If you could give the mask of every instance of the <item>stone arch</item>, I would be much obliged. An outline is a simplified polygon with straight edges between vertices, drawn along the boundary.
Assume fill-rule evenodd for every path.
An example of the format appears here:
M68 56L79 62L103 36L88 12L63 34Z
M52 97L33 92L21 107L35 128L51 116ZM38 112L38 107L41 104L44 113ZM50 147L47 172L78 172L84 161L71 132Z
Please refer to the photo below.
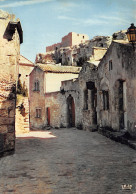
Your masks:
M74 127L75 125L75 105L73 97L70 95L72 94L70 94L67 99L67 118L68 126L70 127Z

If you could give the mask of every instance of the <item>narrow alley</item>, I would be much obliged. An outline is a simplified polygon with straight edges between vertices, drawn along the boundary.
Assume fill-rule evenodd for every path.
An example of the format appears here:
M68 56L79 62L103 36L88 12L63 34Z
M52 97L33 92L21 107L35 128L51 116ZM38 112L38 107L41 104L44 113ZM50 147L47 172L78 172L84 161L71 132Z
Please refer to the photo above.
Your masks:
M136 175L135 171L136 167L136 151L126 146L112 141L101 135L96 132L92 132L77 130L74 128L66 129L52 130L38 133L34 132L30 132L29 134L18 136L16 142L16 151L14 155L8 156L0 159L0 194L7 194L12 193L19 194L91 194L121 194L136 193ZM132 185L131 191L122 189L122 184Z

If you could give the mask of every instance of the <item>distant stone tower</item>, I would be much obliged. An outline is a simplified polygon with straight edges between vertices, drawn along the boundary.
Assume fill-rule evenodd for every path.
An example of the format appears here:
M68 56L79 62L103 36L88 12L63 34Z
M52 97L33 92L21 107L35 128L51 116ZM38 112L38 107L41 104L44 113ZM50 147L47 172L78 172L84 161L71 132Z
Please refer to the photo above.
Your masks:
M4 11L0 10L0 156L15 150L15 116L16 94L16 88L18 76L18 67L20 52L20 45L23 41L23 35L21 25L19 20L15 20L15 16L11 15Z

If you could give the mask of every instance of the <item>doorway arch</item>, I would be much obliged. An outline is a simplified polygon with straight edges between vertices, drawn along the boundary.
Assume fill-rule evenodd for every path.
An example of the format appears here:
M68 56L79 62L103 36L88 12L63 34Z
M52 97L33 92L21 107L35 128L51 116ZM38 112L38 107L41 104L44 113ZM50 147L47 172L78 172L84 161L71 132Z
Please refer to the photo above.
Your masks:
M67 115L68 127L75 127L75 105L73 97L70 95L69 95L67 99Z

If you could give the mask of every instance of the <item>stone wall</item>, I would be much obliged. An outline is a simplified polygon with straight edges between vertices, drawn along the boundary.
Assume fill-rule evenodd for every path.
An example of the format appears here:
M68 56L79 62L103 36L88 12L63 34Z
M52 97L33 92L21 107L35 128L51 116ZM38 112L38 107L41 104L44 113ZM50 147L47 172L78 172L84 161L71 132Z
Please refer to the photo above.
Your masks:
M0 27L1 25L0 32L0 154L7 152L13 151L15 147L15 116L16 94L16 87L18 76L18 68L20 52L20 43L22 43L22 34L20 23L19 21L15 21L15 17L14 16L0 10ZM13 23L14 20L14 25ZM12 31L11 29L12 26Z
M50 93L46 93L45 96L45 114L46 126L49 126L55 128L59 128L61 125L60 120L61 122L61 107L62 103L60 99L60 93L58 92L54 92Z
M136 128L135 124L136 116L136 103L135 99L136 81L135 77L136 71L135 65L136 57L132 45L127 42L115 41L117 42L113 42L105 56L100 63L98 67L98 93L99 91L98 100L98 110L97 108L98 116L98 122L99 126L103 127L107 127L111 128L115 130L120 130L125 129L129 131L133 136L136 136ZM104 110L103 95L103 91L107 91L108 93L109 103L109 107L105 109Z
M61 103L61 123L62 127L71 127L70 124L69 117L72 116L72 112L70 113L69 114L68 105L68 100L70 97L73 101L73 110L70 110L74 112L74 125L72 126L76 126L78 128L82 128L82 122L81 111L80 106L81 108L80 99L80 89L78 79L71 79L73 80L63 81L62 84L60 93Z

